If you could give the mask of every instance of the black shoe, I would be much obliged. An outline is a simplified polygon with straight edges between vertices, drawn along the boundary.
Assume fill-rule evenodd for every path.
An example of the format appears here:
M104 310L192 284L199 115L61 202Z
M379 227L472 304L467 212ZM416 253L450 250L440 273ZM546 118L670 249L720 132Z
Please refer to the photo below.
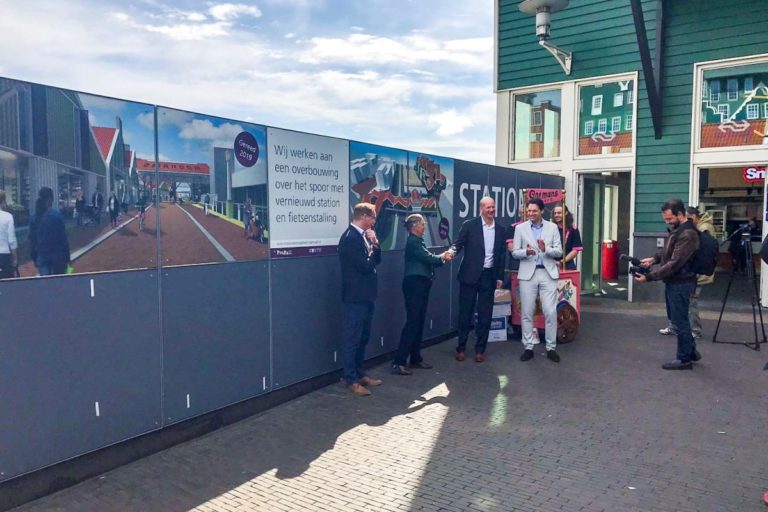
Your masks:
M409 367L411 369L432 369L433 365L430 364L423 361L420 362L415 364L410 364Z
M701 360L702 357L700 353L696 350L694 350L693 355L692 353L691 359L693 362L697 362Z
M393 365L391 369L391 373L397 375L412 375L412 372L408 370L405 366L401 365Z
M534 357L534 353L532 349L525 349L521 356L520 355L520 360L524 362L530 360Z
M560 358L556 351L557 350L548 350L547 353L547 358L552 361L556 363L560 363Z
M675 360L668 363L664 363L662 366L663 369L668 370L689 370L693 367L691 362L684 363L679 360Z

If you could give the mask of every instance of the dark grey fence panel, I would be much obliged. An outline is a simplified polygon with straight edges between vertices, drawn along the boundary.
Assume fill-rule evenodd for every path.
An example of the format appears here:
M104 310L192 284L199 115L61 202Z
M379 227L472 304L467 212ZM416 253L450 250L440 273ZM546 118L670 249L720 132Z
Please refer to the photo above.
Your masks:
M173 423L211 411L263 393L270 389L270 361L269 282L268 261L169 268L163 268L163 289L164 389L165 423Z
M404 251L398 250L382 252L382 263L377 267L378 277L378 296L376 301L370 341L366 351L366 358L373 357L396 350L399 344L401 331L405 321L405 311L403 294L401 290L404 268Z
M273 388L280 388L337 369L341 367L341 339L342 319L341 296L341 279L338 255L328 256L271 260L273 332Z
M445 334L451 330L451 321L455 314L451 306L451 280L452 276L450 264L436 269L436 274L432 284L424 329L424 338L427 339ZM436 253L443 252L440 248Z
M117 273L52 277L0 282L0 433L0 481L140 435L161 427L161 355L156 271L131 271Z

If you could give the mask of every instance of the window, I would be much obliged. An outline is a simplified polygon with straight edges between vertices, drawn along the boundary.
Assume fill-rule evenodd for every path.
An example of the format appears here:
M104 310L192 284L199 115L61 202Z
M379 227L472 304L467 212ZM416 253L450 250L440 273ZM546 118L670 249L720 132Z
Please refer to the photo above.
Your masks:
M628 90L627 93L627 104L633 104L633 92L632 90Z
M718 102L720 99L720 85L719 81L715 80L709 83L709 98L710 102Z
M596 95L592 97L591 115L600 115L602 112L602 95Z
M744 90L745 94L751 93L754 91L753 78L751 77L745 77L744 80Z
M718 105L717 110L720 115L720 121L721 123L727 121L730 115L730 109L728 104L720 104L722 105Z
M577 156L598 156L602 157L619 153L629 153L633 151L632 123L625 125L625 119L634 112L633 106L634 79L623 79L599 84L591 84L579 85L577 91L579 108L577 127L579 139L577 147ZM616 136L601 137L596 134L613 134Z
M540 158L556 158L560 156L561 105L561 93L560 89L513 94L514 114L511 120L512 130L512 160L524 160Z
M625 128L628 132L629 131L633 130L633 115L631 114L626 115Z
M768 107L760 106L767 104L764 98L768 93L763 84L768 84L768 59L763 57L762 61L755 59L731 63L725 67L722 62L703 65L697 69L696 92L700 102L699 106L696 148L731 148L764 147L763 129L754 125L759 120L768 119Z

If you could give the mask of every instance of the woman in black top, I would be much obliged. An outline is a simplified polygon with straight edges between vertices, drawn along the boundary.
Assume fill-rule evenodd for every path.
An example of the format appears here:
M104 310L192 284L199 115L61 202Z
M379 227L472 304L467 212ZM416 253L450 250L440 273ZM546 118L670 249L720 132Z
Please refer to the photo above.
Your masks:
M581 238L579 231L573 223L573 217L566 207L565 222L566 229L564 233L563 226L563 207L558 206L553 209L553 220L559 227L563 249L566 270L576 270L577 268L575 259L579 252L583 250Z

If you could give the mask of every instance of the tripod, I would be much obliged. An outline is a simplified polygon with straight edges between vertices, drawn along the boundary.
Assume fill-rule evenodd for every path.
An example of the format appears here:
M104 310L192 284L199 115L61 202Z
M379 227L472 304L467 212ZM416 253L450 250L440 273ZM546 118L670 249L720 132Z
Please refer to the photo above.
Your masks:
M751 234L748 226L743 226L737 230L722 243L724 244L740 234L741 238L741 243L745 250L746 256L746 276L751 288L751 301L753 322L754 338L754 342L744 341L718 341L717 336L733 280L736 274L735 269L732 269L730 279L727 286L716 328L712 341L713 343L734 344L744 345L759 352L761 343L767 343L765 328L762 313L762 308L760 301L758 285L755 272L753 256L751 246ZM762 334L762 339L758 339L758 326L757 319L759 313L759 321Z

